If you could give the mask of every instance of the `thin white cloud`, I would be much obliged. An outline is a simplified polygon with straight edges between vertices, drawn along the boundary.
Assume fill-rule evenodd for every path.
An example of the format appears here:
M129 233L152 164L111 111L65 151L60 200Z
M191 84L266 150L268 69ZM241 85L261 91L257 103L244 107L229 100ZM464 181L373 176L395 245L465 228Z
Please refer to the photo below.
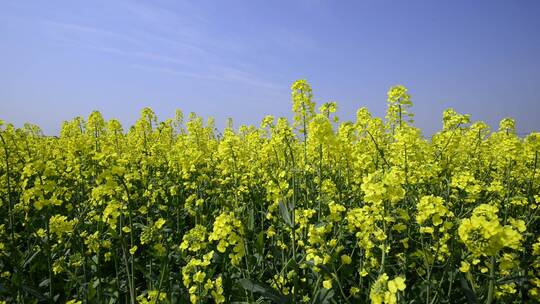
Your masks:
M176 56L168 55L154 51L146 51L143 49L154 49L159 48L160 43L166 43L170 46L161 48L173 52L181 52L184 57L188 56L200 56L216 58L216 55L194 44L188 43L164 36L153 35L145 33L137 33L137 37L94 27L70 23L65 23L48 20L44 23L52 28L51 32L57 41L55 42L60 42L65 46L70 46L115 54L135 57L172 63L176 64L191 65L193 60L189 61L185 59L181 59ZM129 48L125 48L125 42L130 42ZM122 44L122 48L117 46ZM171 44L175 48L170 48Z
M62 30L73 33L81 35L88 34L110 38L127 42L137 45L144 45L144 42L129 35L124 34L95 27L91 26L84 25L78 24L68 23L46 20L45 23L50 26L57 30Z
M134 59L143 59L157 62L170 63L192 67L193 65L192 61L180 59L176 57L169 56L157 53L147 52L134 51L113 47L104 46L100 45L96 45L88 43L82 43L79 41L67 39L61 39L54 44L56 45L66 47L78 48L93 51L116 55Z
M215 80L219 80L219 78L212 77L212 76L195 73L186 72L177 70L170 68L153 66L136 64L131 64L130 67L141 70L155 72L161 72L163 73L172 74L184 77L202 79Z
M207 23L209 22L208 18L194 5L190 2L186 1L175 1L174 4L182 10L190 13L182 16L179 16L177 12L162 6L152 5L148 5L148 3L129 1L125 1L121 3L125 9L141 20L146 22L153 23L157 22L162 23L178 23L179 17L184 17L183 20L189 19L189 20L198 22Z
M249 85L254 86L272 89L281 89L282 87L272 82L260 79L255 75L246 71L238 69L233 67L223 66L214 66L213 68L217 71L220 76L222 80L241 83Z
M183 49L192 51L195 53L199 53L199 54L208 56L209 55L215 55L198 45L191 43L183 42L177 39L175 39L163 36L151 35L145 35L145 39L152 40L167 43L165 44L171 45L180 49Z
M283 87L272 82L260 79L246 71L239 70L235 68L222 66L216 67L214 66L212 71L206 71L203 73L198 73L188 72L166 67L162 67L147 65L134 64L130 67L137 69L154 72L159 72L176 75L184 77L192 78L236 83L251 86L276 90L281 90Z
M219 37L214 37L202 28L206 21L203 15L192 13L194 7L190 4L181 4L189 6L190 15L182 16L177 12L153 5L123 1L121 6L141 21L129 30L129 34L125 31L110 29L83 24L46 20L45 24L50 28L56 39L56 44L68 47L80 48L115 55L130 59L132 68L149 71L165 73L185 77L234 83L274 90L282 90L283 86L257 76L250 71L256 68L254 63L244 62L235 64L223 59L238 57L250 51L252 46L244 41Z

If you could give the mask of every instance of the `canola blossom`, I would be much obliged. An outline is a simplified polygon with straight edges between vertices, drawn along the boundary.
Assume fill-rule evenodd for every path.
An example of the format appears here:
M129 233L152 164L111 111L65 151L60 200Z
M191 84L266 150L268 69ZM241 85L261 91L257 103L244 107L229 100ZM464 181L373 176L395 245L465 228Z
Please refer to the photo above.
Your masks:
M385 118L374 117L365 107L358 110L355 121L342 121L336 116L337 104L331 101L317 107L308 81L300 80L291 85L292 120L266 116L259 126L233 126L232 120L222 132L216 130L213 120L177 111L173 118L160 121L151 109L145 108L134 125L126 129L115 119L106 121L98 111L63 123L59 136L44 136L37 126L27 124L22 129L0 120L0 303L326 303L531 303L540 302L540 174L539 169L540 133L534 132L522 138L516 134L516 121L505 117L496 130L450 108L443 113L441 130L428 139L414 126L412 97L403 85L389 89Z

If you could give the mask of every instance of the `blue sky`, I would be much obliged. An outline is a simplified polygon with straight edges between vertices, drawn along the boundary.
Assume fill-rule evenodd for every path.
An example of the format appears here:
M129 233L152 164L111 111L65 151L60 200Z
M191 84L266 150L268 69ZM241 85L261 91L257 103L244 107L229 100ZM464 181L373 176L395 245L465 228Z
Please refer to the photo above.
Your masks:
M126 128L135 121L144 106L152 107L160 119L173 118L175 109L215 117L219 128L224 125L227 117L233 117L236 124L257 124L267 114L290 117L290 85L296 79L305 78L312 84L316 102L338 101L340 118L353 119L357 108L367 106L375 115L384 116L386 92L391 85L402 84L408 87L413 99L416 125L429 134L441 127L441 111L449 107L495 126L500 119L507 116L516 118L519 133L540 131L540 1L203 1L3 1L0 6L0 118L19 126L26 122L38 124L46 134L57 134L62 121L81 115L86 117L92 110L100 110L106 118L119 118Z

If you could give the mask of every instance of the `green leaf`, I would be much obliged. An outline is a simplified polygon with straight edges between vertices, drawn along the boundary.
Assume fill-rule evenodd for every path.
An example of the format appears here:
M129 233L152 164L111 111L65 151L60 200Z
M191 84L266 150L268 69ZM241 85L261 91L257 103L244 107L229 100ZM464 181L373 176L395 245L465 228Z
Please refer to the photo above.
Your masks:
M251 292L260 294L264 297L274 302L279 304L284 303L282 304L290 303L290 299L271 287L263 283L254 282L248 279L242 279L238 281L239 285L243 287L246 290Z
M29 257L23 264L22 267L23 269L26 268L27 265L31 263L34 258L41 252L41 249L38 249L38 250L34 252L34 254Z
M253 231L255 226L255 220L254 211L253 209L249 209L248 212L248 228L247 226L248 231Z
M48 279L43 280L42 282L40 282L38 286L40 287L44 287L49 286L50 282L50 280Z
M262 256L263 255L264 241L264 233L262 230L261 232L257 234L256 240L256 244L255 242L257 252Z
M29 285L22 284L21 287L23 290L30 294L38 299L38 300L43 301L47 300L47 297L46 297L41 293L37 290L32 287L28 286Z
M312 304L323 304L332 303L331 301L334 295L334 293L333 289L320 289L315 295Z
M281 201L279 204L280 213L282 218L287 225L292 228L293 226L293 221L292 221L290 212L288 207L285 203Z
M472 291L463 274L460 273L459 275L460 285L466 297L467 297L468 303L472 304L477 303L477 301L476 294Z

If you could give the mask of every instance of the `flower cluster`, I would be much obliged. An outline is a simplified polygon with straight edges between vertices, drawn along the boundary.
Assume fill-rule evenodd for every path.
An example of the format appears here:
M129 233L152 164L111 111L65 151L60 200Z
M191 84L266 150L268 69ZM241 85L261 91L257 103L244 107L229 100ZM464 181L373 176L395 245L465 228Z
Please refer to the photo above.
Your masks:
M326 102L317 108L310 84L302 79L291 86L292 121L285 117L266 116L259 125L237 125L230 119L223 130L218 131L214 119L176 111L173 117L161 121L151 109L145 108L133 126L124 128L117 119L105 120L98 111L63 123L58 136L45 136L37 126L27 124L19 129L0 120L0 303L440 303L540 303L540 216L540 132L521 137L515 120L506 117L494 131L485 123L451 109L443 112L441 130L428 137L413 125L412 98L404 85L388 89L386 117L374 117L367 108L359 108L353 121L339 120L336 102Z
M417 205L417 209L416 222L421 225L420 231L424 233L434 233L434 229L439 229L439 227L444 226L443 223L450 223L445 221L446 218L453 217L453 214L444 204L443 198L430 195L428 196L423 196L420 200ZM445 226L449 226L448 224Z
M244 233L244 227L240 221L241 220L236 219L232 212L220 214L214 221L213 229L208 238L209 241L217 242L217 250L222 253L225 253L230 246L232 250L229 255L232 264L238 266L242 258L245 254L243 237Z
M55 235L59 238L63 236L65 234L70 234L73 232L73 228L77 221L75 220L68 220L66 216L60 215L53 215L49 220L49 230L51 234Z
M477 256L493 256L500 250L505 247L515 249L519 249L520 244L522 237L519 230L510 225L502 226L497 215L499 209L493 205L483 204L474 209L471 217L462 220L458 230L460 238L470 251ZM521 229L524 231L525 227L521 225ZM520 225L524 224L520 222Z
M397 303L398 297L400 291L404 291L406 287L405 280L403 277L399 276L391 280L390 281L388 276L385 272L375 281L371 289L370 294L370 299L372 304L393 304Z
M202 258L191 258L187 264L182 269L182 279L184 286L188 289L190 302L194 304L199 303L203 303L209 296L217 303L223 303L224 301L222 281L221 276L214 280L209 275L211 262L214 255L214 251L210 251L202 256Z

